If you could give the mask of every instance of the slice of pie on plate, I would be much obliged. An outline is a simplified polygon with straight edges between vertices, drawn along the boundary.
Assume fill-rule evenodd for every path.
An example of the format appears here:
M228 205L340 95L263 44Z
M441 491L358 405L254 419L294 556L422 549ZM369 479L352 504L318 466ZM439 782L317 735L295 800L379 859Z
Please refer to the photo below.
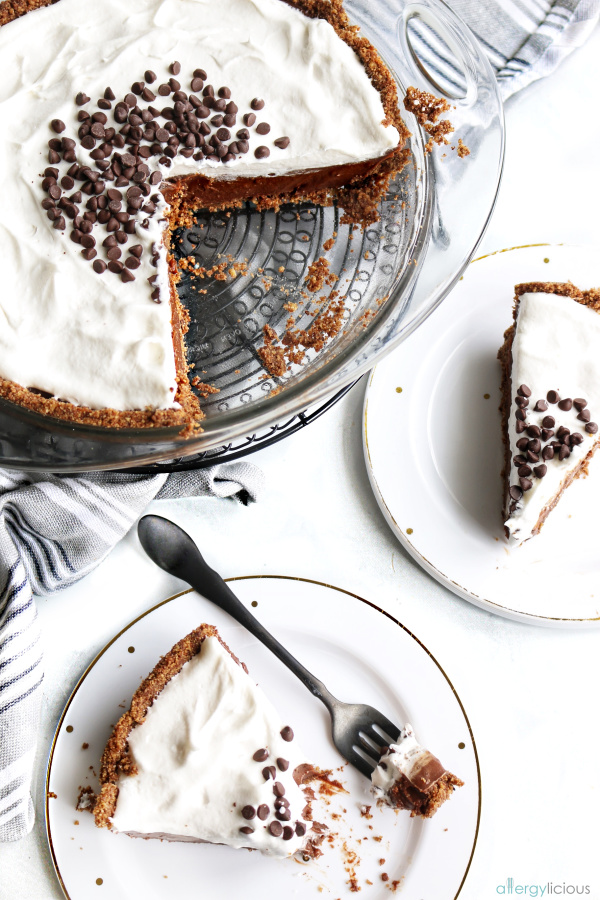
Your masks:
M284 722L212 625L203 624L176 644L159 662L133 696L130 709L119 720L104 750L100 773L101 791L94 807L96 825L137 837L224 844L236 848L255 849L272 856L287 857L299 852L312 856L323 837L311 831L312 822L304 817L307 802L299 784L313 768L299 748L291 726Z
M507 538L522 542L538 534L548 516L572 481L587 470L587 466L600 441L597 424L600 420L600 290L581 290L570 283L534 283L518 284L515 289L514 322L505 334L505 341L498 354L502 367L501 406L504 434L505 456L504 520Z

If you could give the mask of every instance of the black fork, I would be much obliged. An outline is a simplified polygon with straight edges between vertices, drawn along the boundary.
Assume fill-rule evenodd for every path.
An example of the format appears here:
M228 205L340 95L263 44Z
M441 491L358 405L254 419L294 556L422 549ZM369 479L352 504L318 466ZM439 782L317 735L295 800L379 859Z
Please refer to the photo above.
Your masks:
M171 521L156 515L143 516L138 525L138 534L145 552L159 567L181 579L235 619L276 655L327 708L332 720L332 736L334 744L344 758L369 779L377 763L383 747L396 742L400 733L400 729L379 711L365 704L351 704L340 701L271 635L257 619L246 609L217 572L208 566L197 547L188 534Z

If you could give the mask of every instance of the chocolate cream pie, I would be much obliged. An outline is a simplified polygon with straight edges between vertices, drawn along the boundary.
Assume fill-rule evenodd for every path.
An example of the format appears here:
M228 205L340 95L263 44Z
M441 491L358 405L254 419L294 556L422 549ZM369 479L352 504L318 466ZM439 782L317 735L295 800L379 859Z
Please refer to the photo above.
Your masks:
M412 817L430 818L452 794L456 788L464 784L458 777L449 772L433 754L417 743L411 724L406 724L402 730L397 743L389 746L382 755L372 775L373 792L380 803L398 809L409 810Z
M311 769L296 742L292 728L281 718L236 658L211 625L202 625L174 646L159 662L134 695L130 707L117 724L102 756L100 774L101 792L94 806L95 824L136 837L225 844L234 848L255 849L272 856L315 855L323 836L311 830L312 822L304 818L307 803L299 783Z
M0 57L3 75L0 91L0 396L34 410L67 420L108 427L179 426L190 434L202 415L188 380L184 340L187 316L176 295L177 270L169 248L172 229L191 223L194 209L224 210L251 201L260 208L276 208L283 202L340 203L346 221L364 225L377 219L377 205L390 179L406 163L408 133L400 115L394 81L373 47L349 22L340 0L97 0L83 5L79 0L5 0L0 3Z
M518 284L515 289L514 322L505 334L505 341L498 354L502 366L501 407L505 453L503 516L507 538L522 542L538 534L547 517L558 502L564 490L583 472L599 444L600 398L600 289L580 290L571 283L535 283Z

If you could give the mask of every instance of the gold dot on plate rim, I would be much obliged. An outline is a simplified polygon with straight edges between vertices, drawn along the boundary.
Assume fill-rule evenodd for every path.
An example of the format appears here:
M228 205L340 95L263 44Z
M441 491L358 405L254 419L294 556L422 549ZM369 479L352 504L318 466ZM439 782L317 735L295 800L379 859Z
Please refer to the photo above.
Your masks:
M464 742L460 742L458 745L458 748L462 750L463 749L465 749L465 744Z
M101 878L97 878L96 880L96 884L98 885L102 885L103 883L103 879Z
M66 732L68 733L72 733L73 731L74 730L72 725L68 725L66 728Z
M550 262L549 258L544 258L544 263L548 263Z
M490 394L488 393L484 393L483 397L487 400L488 399L490 399Z
M252 607L257 607L258 605L258 601L252 601L251 604Z
M396 387L395 391L397 392L395 393L401 393L403 392L403 388L401 387Z
M135 652L135 648L132 646L128 647L128 653L133 653Z
M413 533L413 529L411 528L407 528L406 531L407 534L410 535Z

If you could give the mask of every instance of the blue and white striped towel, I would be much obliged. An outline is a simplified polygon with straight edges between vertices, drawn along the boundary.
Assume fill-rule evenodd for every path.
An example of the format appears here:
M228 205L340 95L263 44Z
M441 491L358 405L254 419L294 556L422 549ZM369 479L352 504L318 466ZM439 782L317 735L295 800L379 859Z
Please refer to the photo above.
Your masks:
M188 496L236 497L245 503L256 500L264 482L262 472L251 464L242 461L215 466L211 469L168 476L135 476L116 474L97 474L80 478L18 473L0 469L0 842L22 838L33 826L33 807L30 790L42 695L43 667L33 594L47 594L74 583L98 565L129 530L152 499Z
M599 21L600 15L600 0L490 0L447 0L448 5L470 28L479 39L496 74L503 100L537 80L552 73L567 55L583 44ZM465 89L464 78L449 49L439 38L435 31L421 19L413 18L410 25L411 42L417 55L432 74L439 85L451 96L460 95Z

